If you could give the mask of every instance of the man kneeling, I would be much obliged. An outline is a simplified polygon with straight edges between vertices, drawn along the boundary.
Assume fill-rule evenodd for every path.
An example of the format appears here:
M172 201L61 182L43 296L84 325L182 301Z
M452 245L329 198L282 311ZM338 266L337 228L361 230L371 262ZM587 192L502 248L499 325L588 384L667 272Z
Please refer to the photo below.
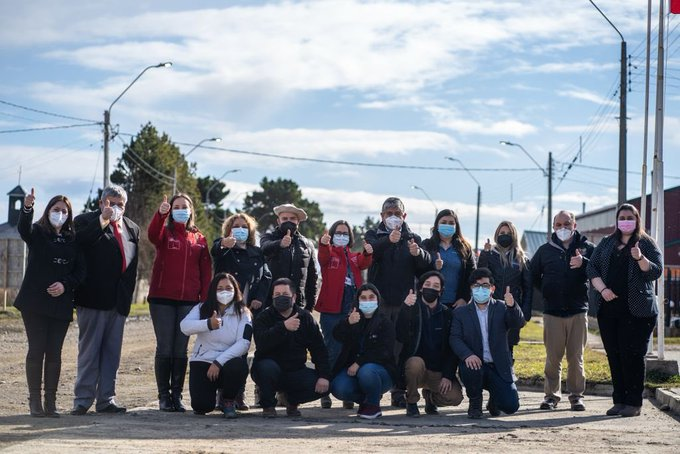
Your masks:
M526 323L520 308L515 302L508 286L503 301L490 298L495 289L492 273L486 268L479 268L470 274L470 283L472 294L472 301L465 306L461 306L454 311L450 343L455 354L461 359L460 368L460 376L466 389L469 400L468 418L478 419L482 417L482 390L487 389L490 395L486 408L492 416L498 416L501 410L508 414L515 413L519 407L519 397L515 383L512 362L507 341L507 333L510 328L519 329Z

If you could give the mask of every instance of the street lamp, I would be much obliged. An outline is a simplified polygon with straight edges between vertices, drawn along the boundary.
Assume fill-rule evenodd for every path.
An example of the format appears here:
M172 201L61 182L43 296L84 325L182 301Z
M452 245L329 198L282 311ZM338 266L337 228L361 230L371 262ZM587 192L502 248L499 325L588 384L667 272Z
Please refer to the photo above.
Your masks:
M477 185L477 198L476 221L475 246L475 252L479 251L478 247L479 239L480 214L481 200L481 186L479 182L469 170L463 163L460 159L455 158L451 157L445 157L445 159L455 162L459 163L462 168L464 169Z
M501 139L500 144L508 146L514 146L520 148L536 165L543 173L543 174L548 180L548 199L547 203L548 207L547 220L547 233L548 241L550 240L552 228L552 193L553 167L552 152L549 152L548 163L548 170L546 171L520 144L502 140Z
M182 156L186 158L204 143L207 142L221 142L222 138L216 137L214 138L207 138L202 140L192 147L187 153ZM177 178L178 166L176 165L174 169L173 182L173 189L172 193L175 194L177 185Z
M212 185L210 187L206 192L206 202L205 200L206 205L210 205L210 195L211 191L215 189L221 182L222 179L227 175L233 173L239 172L241 170L239 169L231 169L233 170L228 170L216 180L216 182Z
M590 2L612 27L621 38L620 85L619 142L618 196L618 202L619 206L627 201L626 192L626 164L627 142L627 59L626 42L622 34L598 6L591 0Z
M143 69L139 74L120 94L110 105L108 109L104 111L104 153L103 186L104 188L108 186L110 182L109 177L109 152L110 130L110 112L115 103L137 82L146 71L153 68L168 67L172 66L172 62L163 62L156 65L151 65Z
M411 187L412 189L421 191L425 196L432 204L434 206L435 212L435 218L438 212L438 209L435 203L428 194L422 187L416 185L412 185Z

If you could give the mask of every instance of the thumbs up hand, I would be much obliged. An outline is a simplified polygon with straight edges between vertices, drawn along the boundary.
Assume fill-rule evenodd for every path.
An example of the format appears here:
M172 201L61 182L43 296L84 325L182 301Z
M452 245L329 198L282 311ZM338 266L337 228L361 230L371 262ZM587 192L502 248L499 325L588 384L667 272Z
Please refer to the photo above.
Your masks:
M438 251L437 256L437 257L435 261L435 269L438 271L442 269L444 263L440 253Z
M229 249L233 248L236 243L236 240L234 236L230 232L230 235L226 237L223 237L220 243L220 246L225 249Z
M114 213L113 208L111 207L109 199L108 198L104 201L101 215L104 220L110 220L112 217Z
M414 239L410 239L408 243L409 251L412 256L418 256L420 252L420 246L416 243Z
M287 230L287 232L281 240L279 245L283 248L285 248L289 247L292 241L292 237L291 232L290 230Z
M514 298L510 290L510 286L507 286L506 289L504 296L504 300L507 307L513 307L515 303Z
M370 255L373 254L373 248L371 244L367 242L364 242L364 250L366 255Z
M489 238L487 238L487 240L485 244L484 245L484 251L491 251L492 247L491 243Z
M417 298L415 293L413 289L410 289L409 293L405 299L403 303L410 307L414 305L415 305Z
M34 204L35 200L35 192L34 188L31 188L31 192L25 196L24 205L27 208L32 208Z
M397 229L393 230L392 230L389 235L389 241L394 244L395 243L399 242L399 241L401 238L401 230Z
M576 269L581 267L583 263L583 258L581 254L580 249L576 249L576 251L573 257L571 257L570 262L570 268L572 269Z
M293 332L298 330L300 326L299 313L300 312L296 312L293 316L284 321L284 325L288 331L289 331Z
M631 248L631 255L634 260L639 261L641 260L643 256L639 246L639 242L640 241L636 242L635 246Z
M325 245L327 245L326 246L330 244L331 238L329 234L328 230L324 230L324 232L320 239L320 244Z
M222 319L218 317L218 315L217 311L213 311L213 314L210 319L210 326L212 330L216 330L222 326Z
M348 322L350 325L354 325L360 321L360 315L356 308L356 306L349 315L348 318Z
M160 205L159 209L159 213L164 216L165 215L170 211L171 207L169 203L168 202L168 198L166 194L165 196L164 194L162 203Z

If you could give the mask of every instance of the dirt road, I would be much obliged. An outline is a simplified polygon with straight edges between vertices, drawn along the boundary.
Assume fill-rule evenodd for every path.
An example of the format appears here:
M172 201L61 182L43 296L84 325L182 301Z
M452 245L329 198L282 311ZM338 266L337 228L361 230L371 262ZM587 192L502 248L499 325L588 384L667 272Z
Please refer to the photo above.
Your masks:
M459 408L444 408L440 416L423 416L417 419L404 417L403 410L386 407L382 418L372 422L359 421L352 411L342 410L336 400L332 409L323 411L317 403L303 405L301 419L281 417L275 420L262 420L257 409L246 412L236 421L226 421L218 414L203 416L157 412L153 368L154 336L150 320L130 320L126 326L123 358L118 379L118 401L128 407L128 414L114 416L91 414L82 417L64 416L58 419L30 418L27 414L27 392L24 373L25 335L20 321L2 322L0 328L0 451L26 454L36 452L270 452L373 451L448 452L454 451L553 452L680 452L680 422L645 400L642 417L626 419L603 416L611 401L604 396L587 396L587 412L574 413L562 407L553 412L537 411L542 395L538 390L522 390L522 408L516 415L473 421L466 418L467 400ZM60 410L66 412L71 406L77 348L77 327L72 324L64 348L62 377L58 400ZM252 383L248 380L247 398L252 401Z

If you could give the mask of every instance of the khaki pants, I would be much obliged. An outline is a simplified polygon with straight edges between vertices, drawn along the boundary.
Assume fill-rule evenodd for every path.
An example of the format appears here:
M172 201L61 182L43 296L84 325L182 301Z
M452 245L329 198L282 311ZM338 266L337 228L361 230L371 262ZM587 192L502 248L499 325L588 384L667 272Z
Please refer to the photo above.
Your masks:
M439 390L440 382L442 378L442 373L428 370L423 359L414 355L405 362L406 398L407 403L417 403L420 397L418 392L418 388L430 391L432 403L437 406L456 406L460 404L463 398L461 386L457 379L453 379L451 388L447 394L441 394Z
M561 363L566 350L568 368L567 379L567 388L570 394L570 401L584 396L586 382L583 359L584 351L587 340L587 313L582 313L567 317L558 317L545 314L543 318L544 322L544 329L543 336L546 353L544 393L546 397L551 397L558 401L561 399Z

